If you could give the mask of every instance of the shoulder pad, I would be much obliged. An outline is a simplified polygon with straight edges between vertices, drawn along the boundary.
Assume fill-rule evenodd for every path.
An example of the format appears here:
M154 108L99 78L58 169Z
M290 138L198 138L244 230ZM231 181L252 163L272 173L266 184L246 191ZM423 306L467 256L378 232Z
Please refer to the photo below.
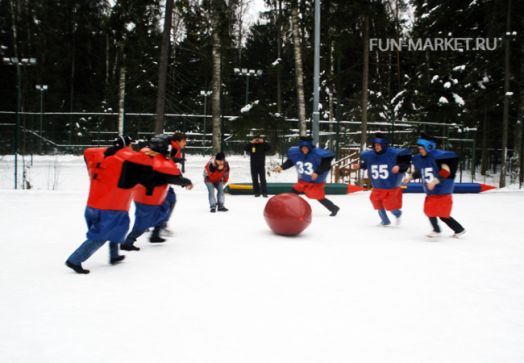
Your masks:
M287 154L288 158L293 160L297 158L300 155L301 151L300 151L298 146L294 146L289 149Z
M390 147L385 151L388 152L388 151L397 156L402 156L411 155L411 150L408 148L403 148Z
M458 158L458 156L455 152L446 150L437 149L430 151L430 155L436 159L436 160L445 159L449 159Z
M102 159L104 156L104 151L107 149L104 147L100 148L88 148L84 150L84 157L87 159L98 159L98 158Z
M157 155L153 160L153 170L164 174L175 175L181 175L180 171L176 165L171 159L167 159L161 156L162 155Z
M334 155L334 153L330 150L317 147L312 150L312 151L314 154L319 156L323 158L329 157L333 157Z
M369 149L360 153L360 158L365 160L368 159L373 156L374 152L373 150L369 150Z

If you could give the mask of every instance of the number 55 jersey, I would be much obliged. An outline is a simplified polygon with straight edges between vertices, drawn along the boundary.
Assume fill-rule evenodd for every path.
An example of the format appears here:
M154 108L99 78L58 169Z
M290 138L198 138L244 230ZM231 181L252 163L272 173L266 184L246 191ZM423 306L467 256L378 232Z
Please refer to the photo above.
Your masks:
M391 189L398 188L401 184L404 172L409 168L411 157L410 149L401 148L387 147L383 152L379 153L374 150L367 150L361 153L360 157L361 161L360 164L362 169L366 169L371 182L372 187L378 189ZM399 166L399 172L395 173L392 172L393 167L397 165Z

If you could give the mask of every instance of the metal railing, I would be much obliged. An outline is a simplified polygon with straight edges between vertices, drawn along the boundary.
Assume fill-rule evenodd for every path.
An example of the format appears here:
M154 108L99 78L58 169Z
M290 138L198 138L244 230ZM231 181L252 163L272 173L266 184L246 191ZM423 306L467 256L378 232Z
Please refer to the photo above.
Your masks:
M352 170L351 164L359 163L360 157L360 149L348 149L348 154L335 162L331 167L331 183L354 183L359 181L359 175L358 170Z

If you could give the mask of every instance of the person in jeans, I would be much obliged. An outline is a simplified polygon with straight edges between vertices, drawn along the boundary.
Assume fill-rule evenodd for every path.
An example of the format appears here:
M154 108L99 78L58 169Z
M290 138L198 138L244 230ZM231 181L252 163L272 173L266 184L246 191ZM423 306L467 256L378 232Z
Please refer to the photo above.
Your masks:
M106 148L89 148L84 151L84 156L90 180L89 195L84 215L88 227L87 238L66 260L65 265L80 274L88 274L90 271L81 267L84 262L109 240L110 265L119 264L126 256L119 254L118 247L125 237L129 226L129 220L128 211L132 196L132 189L129 187L125 189L119 187L122 178L127 178L130 183L133 178L130 174L122 175L122 167L128 160L132 159L135 154L130 147L131 139L119 135L113 142L113 146Z
M149 146L142 149L141 152L153 160L158 165L163 164L162 170L165 175L157 174L153 189L152 190L147 188L142 185L138 185L134 188L135 218L133 228L124 241L120 246L120 250L131 251L137 251L141 249L133 244L147 229L153 227L153 231L149 239L150 243L161 243L167 241L160 236L160 232L165 223L170 211L169 205L166 201L166 196L168 192L169 184L179 185L190 190L192 189L192 184L190 180L182 176L180 171L174 162L169 156L170 138L165 135L157 135L149 141Z
M181 132L176 132L170 137L171 147L170 157L177 165L180 164L179 169L184 169L185 159L183 154L183 150L187 144L187 135ZM169 212L164 224L162 225L161 230L162 235L170 237L173 236L173 231L168 228L168 223L174 210L175 206L177 202L177 196L173 187L170 185L166 198L165 203L169 208Z
M223 152L219 152L205 165L203 174L204 176L204 181L208 190L208 196L210 207L210 212L215 213L217 210L221 212L227 212L228 210L224 204L225 200L224 191L224 184L228 182L230 169L228 163L225 159L225 155ZM216 195L214 194L216 189Z

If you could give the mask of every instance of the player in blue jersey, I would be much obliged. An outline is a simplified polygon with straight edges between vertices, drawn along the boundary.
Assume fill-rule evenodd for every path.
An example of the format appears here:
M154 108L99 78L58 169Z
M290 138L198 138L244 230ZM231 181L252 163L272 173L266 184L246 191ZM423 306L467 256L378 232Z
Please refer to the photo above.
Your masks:
M295 166L298 174L298 181L293 187L292 192L298 194L303 193L309 198L317 200L331 212L330 216L336 216L340 208L334 204L331 200L325 198L325 181L331 167L331 162L334 157L334 153L328 150L317 147L313 144L311 137L302 137L298 146L291 147L288 151L287 155L288 159L281 165L274 169L277 173Z
M400 224L401 211L402 205L402 191L400 187L404 173L408 170L410 166L411 154L409 149L390 147L386 138L380 133L376 133L371 141L372 149L362 152L360 156L360 164L353 164L351 169L366 169L373 188L370 197L371 202L375 210L377 210L381 220L380 226L389 226L391 222L387 215L386 211L391 212L396 218L396 223Z
M417 141L417 145L419 154L415 155L412 160L414 171L412 175L408 175L404 180L405 183L412 179L421 179L426 196L424 204L424 212L429 219L433 229L426 237L435 238L440 236L441 232L437 217L439 218L454 231L453 238L458 238L465 233L465 228L451 216L452 204L452 195L454 187L454 180L458 162L458 155L454 152L437 149L435 140L423 134Z

